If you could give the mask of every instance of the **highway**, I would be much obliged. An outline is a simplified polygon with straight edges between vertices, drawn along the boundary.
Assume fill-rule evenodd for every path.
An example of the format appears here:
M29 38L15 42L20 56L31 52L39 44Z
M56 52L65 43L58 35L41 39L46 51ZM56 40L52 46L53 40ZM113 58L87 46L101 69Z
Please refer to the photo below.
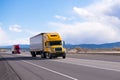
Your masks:
M60 58L50 59L41 59L38 55L36 58L32 58L30 54L16 54L4 53L0 53L0 80L120 80L120 56L99 55L88 55L84 54L80 55L78 54L72 55L74 54L67 55L67 58L65 59ZM10 71L9 72L9 73L6 72ZM7 64L9 65L6 65ZM3 66L5 67L2 67Z

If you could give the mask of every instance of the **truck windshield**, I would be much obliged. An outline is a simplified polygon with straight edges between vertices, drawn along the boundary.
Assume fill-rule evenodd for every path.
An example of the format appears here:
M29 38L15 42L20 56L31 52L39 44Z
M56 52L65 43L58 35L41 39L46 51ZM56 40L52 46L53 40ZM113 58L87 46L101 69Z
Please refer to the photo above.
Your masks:
M62 42L60 41L50 41L49 44L51 46L58 45L62 45Z

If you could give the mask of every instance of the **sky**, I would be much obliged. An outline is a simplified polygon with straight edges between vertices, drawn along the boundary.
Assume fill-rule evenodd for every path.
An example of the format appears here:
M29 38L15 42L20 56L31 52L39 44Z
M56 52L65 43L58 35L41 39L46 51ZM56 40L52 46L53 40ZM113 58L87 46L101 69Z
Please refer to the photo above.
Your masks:
M29 38L37 34L44 32L58 32L61 36L64 41L68 44L98 44L116 42L120 42L120 13L120 0L0 0L0 45L4 45L23 44L29 44Z

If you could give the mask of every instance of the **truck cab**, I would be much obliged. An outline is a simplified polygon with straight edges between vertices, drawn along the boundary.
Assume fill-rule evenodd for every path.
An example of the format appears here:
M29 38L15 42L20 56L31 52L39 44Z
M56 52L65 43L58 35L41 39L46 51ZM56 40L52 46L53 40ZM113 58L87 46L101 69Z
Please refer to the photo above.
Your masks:
M63 42L60 36L58 33L49 33L49 34L45 34L44 36L46 36L44 37L45 38L45 46L44 46L44 51L49 54L48 55L51 58L51 55L52 57L59 57L59 56L62 56L64 58L66 57L66 54L65 54L66 52L65 48L63 48ZM46 37L46 38L45 37Z
M66 52L62 45L62 41L47 41L45 45L45 52L50 54L54 57L63 56L63 58L65 58L65 54Z
M20 46L18 45L13 45L11 51L12 49L12 54L20 54Z

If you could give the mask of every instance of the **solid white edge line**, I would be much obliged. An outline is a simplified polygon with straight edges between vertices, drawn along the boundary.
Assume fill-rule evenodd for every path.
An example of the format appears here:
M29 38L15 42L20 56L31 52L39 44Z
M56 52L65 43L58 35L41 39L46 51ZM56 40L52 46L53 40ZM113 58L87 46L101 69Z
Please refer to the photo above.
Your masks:
M62 73L52 70L48 68L43 67L39 65L37 65L33 63L23 60L22 61L24 62L32 65L43 69L57 74L71 79L74 80L79 80L77 79L72 77Z

